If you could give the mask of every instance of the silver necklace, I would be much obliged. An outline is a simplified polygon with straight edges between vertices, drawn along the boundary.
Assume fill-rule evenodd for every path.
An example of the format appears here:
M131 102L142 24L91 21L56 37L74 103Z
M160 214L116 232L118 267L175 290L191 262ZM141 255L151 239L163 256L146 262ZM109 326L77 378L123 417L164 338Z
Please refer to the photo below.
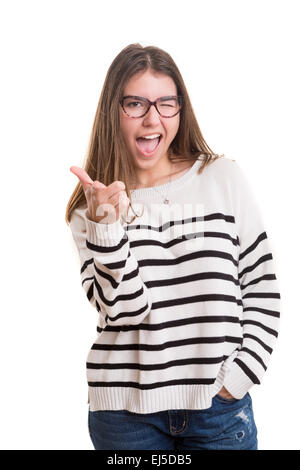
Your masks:
M162 196L164 200L163 199L164 204L169 204L169 200L166 193L166 195L162 195L154 186L152 187L159 195L160 193L161 198ZM169 175L169 179L168 183L170 183L171 177L170 179L171 174Z

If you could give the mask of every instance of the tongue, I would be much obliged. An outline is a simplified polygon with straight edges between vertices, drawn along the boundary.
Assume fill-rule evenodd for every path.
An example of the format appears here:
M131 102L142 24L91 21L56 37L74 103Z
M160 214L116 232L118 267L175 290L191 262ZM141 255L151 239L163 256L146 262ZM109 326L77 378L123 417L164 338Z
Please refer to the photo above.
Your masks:
M145 152L149 153L153 151L158 144L159 142L159 136L158 138L152 139L148 139L138 138L137 140L137 144L140 149L144 152Z

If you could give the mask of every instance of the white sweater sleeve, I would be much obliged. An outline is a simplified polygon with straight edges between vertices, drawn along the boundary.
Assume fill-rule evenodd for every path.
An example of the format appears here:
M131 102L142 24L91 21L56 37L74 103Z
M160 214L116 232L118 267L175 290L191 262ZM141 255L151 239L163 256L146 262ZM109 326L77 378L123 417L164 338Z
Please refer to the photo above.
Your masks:
M119 219L111 224L104 224L93 222L86 217L87 207L82 208L76 208L71 215L70 226L75 243L79 253L81 268L80 272L82 284L89 301L103 317L107 325L133 325L141 323L151 310L150 294L140 275L139 268L136 258L130 250L130 243L126 233Z
M231 203L234 209L237 234L239 245L238 274L243 310L241 321L243 332L243 342L225 377L223 385L235 398L242 398L253 384L259 384L267 368L274 343L278 335L278 331L280 312L280 302L279 285L275 273L275 267L267 235L258 204L244 172L237 163L232 163L232 171L230 180L232 199Z

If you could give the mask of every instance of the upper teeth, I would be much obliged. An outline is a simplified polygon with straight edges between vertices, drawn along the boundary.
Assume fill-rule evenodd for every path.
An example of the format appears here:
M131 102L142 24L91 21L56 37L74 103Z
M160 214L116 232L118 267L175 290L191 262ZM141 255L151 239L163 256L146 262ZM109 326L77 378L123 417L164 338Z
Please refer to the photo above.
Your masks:
M160 134L154 134L150 136L143 136L143 138L147 139L151 139L156 138L160 136Z

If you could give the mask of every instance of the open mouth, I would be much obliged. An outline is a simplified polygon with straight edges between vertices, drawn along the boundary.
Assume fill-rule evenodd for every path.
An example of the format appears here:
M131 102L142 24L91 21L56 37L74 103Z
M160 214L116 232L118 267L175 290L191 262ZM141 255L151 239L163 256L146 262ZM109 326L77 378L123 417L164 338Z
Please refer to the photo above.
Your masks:
M143 138L141 137L136 139L136 142L138 150L145 156L150 156L154 154L157 150L160 144L162 137L161 133L158 137L152 138Z

